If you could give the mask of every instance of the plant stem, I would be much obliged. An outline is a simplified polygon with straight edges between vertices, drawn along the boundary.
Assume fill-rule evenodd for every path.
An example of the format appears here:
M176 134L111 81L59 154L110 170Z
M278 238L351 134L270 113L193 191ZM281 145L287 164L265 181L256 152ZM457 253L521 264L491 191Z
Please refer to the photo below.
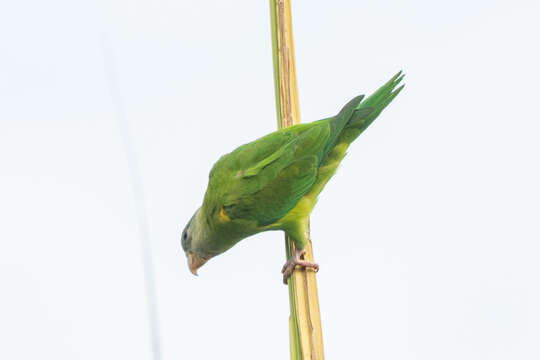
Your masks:
M293 45L290 0L270 0L271 28L275 94L278 128L283 128L300 123ZM316 359L320 360L324 359L321 324L315 271L302 269L295 269L288 282L290 310L289 326L290 338L290 352L292 360ZM313 262L313 255L311 241L308 241L304 258L309 261ZM294 249L294 243L287 236L285 238L287 259ZM309 232L306 237L309 239Z

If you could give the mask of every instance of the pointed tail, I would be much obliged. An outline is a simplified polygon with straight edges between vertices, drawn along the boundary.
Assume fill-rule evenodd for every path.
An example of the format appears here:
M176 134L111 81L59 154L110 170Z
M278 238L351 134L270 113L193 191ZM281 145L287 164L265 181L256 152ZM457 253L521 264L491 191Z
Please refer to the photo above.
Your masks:
M346 128L352 128L359 131L358 135L368 127L382 111L399 93L405 85L397 87L405 75L400 71L374 93L357 105L349 121L346 126Z

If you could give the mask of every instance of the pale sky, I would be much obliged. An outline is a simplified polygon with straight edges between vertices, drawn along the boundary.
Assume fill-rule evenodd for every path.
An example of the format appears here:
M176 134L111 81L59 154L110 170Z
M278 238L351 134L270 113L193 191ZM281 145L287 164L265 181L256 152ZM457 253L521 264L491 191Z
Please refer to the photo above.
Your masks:
M201 268L197 279L190 274L180 244L180 232L202 200L210 168L220 155L276 129L268 1L20 1L0 4L0 359L152 359L140 243L134 198L117 115L120 102L134 145L142 180L155 273L158 317L163 359L288 359L288 296L279 271L285 259L282 233L274 232L250 237ZM354 95L371 93L399 70L405 70L407 87L353 145L337 173L321 195L312 217L312 236L316 261L321 265L318 277L325 351L327 359L504 360L540 359L540 223L540 110L538 106L540 9L539 1L295 1L292 7L301 115L304 123L333 115ZM114 69L118 101L106 75L107 67Z

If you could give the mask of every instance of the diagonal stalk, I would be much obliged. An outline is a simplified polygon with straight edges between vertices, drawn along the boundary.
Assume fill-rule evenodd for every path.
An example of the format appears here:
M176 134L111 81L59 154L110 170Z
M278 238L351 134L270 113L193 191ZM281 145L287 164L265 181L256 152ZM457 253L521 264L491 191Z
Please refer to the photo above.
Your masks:
M300 123L293 45L290 0L270 0L271 28L276 110L279 129ZM321 325L315 271L296 268L288 282L290 310L289 326L290 338L290 352L292 360L314 359L319 360L324 360ZM309 239L304 258L309 261L313 262L313 255L311 241ZM294 249L294 243L286 236L285 240L287 259Z

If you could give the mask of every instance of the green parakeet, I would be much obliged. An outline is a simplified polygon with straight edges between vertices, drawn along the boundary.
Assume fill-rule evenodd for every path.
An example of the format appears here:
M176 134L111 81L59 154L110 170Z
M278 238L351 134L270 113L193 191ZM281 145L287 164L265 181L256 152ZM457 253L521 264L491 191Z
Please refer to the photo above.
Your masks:
M309 216L322 189L335 172L350 145L374 120L405 86L396 88L404 76L400 72L365 100L363 94L348 102L336 116L279 130L242 146L223 156L216 162L210 172L208 185L202 205L194 214L182 233L182 246L187 256L189 269L196 275L198 269L211 258L226 251L242 239L263 231L274 230L283 230L291 237L297 249L281 270L285 284L296 265L312 267L318 270L318 265L302 259L308 239L306 237Z

